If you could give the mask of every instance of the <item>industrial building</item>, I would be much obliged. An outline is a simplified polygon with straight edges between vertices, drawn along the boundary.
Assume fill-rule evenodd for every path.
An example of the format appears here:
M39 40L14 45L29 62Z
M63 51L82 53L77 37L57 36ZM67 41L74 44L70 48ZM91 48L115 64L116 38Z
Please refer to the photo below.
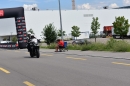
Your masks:
M79 39L84 38L89 38L89 34L93 31L91 31L91 26L92 18L94 17L98 17L99 19L100 26L99 33L103 31L105 26L111 26L115 19L115 17L121 16L125 16L125 18L130 20L130 9L104 9L98 10L98 9L96 10L63 10L61 11L62 17L62 22L63 30L66 31L66 36L64 37L68 38L71 37L71 32L72 28L71 27L75 25L79 27L81 32L82 32L81 37L80 35ZM60 23L59 10L42 10L38 11L25 11L25 15L27 31L28 30L31 28L33 29L37 38L41 39L41 32L45 26L46 25L50 23L53 23L57 30L60 29ZM10 18L10 19L3 20L5 19L0 20L0 35L4 36L8 35L12 35L11 34L12 31L15 36L16 32L15 22L14 18ZM2 38L0 38L0 41L4 39Z

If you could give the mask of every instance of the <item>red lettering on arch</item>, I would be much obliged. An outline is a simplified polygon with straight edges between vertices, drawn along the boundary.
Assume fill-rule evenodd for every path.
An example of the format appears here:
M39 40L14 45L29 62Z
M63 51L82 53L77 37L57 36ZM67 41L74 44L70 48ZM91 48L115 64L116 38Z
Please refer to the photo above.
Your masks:
M0 10L0 16L4 16L4 11L2 10Z

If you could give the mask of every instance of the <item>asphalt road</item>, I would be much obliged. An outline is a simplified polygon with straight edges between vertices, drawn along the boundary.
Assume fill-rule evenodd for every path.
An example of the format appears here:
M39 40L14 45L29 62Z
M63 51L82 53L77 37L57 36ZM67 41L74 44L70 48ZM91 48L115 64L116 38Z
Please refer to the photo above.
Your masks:
M54 54L50 53L41 53L41 57L39 58L30 58L29 54L27 51L21 50L0 50L0 86L130 86L130 60L125 60L109 58L106 58L82 56L71 55L59 54L60 52Z

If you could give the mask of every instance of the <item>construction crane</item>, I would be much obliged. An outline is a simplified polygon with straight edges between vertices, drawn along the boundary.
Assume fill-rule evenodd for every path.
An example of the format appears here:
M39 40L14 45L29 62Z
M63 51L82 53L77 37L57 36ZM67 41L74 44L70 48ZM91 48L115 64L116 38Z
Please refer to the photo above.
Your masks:
M75 7L75 0L72 0L72 10L73 10L77 9Z

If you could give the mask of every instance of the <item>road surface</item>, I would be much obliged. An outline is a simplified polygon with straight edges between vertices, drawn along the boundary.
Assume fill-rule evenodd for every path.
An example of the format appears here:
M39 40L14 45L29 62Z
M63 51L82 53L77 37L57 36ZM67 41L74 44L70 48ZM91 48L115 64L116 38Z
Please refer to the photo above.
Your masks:
M60 52L54 53L41 53L41 57L39 58L30 58L29 53L25 50L4 50L0 49L0 86L130 86L130 60L120 59L106 58L83 56L72 55L60 54Z

